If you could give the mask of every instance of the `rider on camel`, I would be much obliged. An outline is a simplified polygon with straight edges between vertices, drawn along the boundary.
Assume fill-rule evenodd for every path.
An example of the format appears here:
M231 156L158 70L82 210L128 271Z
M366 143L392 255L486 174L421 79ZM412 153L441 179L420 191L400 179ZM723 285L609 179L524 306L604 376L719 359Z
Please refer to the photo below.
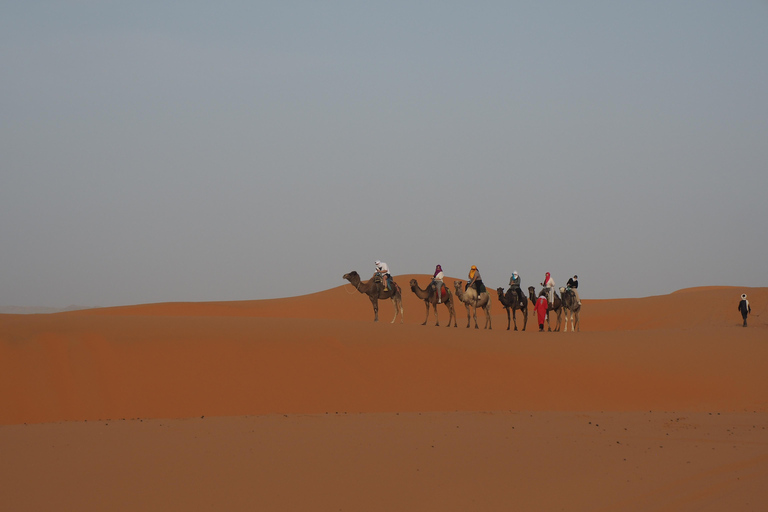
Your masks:
M472 287L475 289L478 295L487 291L481 277L479 271L475 265L472 265L468 275L469 280L465 289Z
M438 264L433 275L432 285L437 295L437 303L440 304L441 300L444 274L440 264Z
M387 290L392 287L392 278L387 264L379 260L375 260L375 270L377 274L381 275L384 283L384 290Z
M520 287L521 282L520 277L517 272L514 270L509 283L510 289L516 293L519 302L524 303L526 300L524 295Z
M554 303L554 298L555 282L551 276L550 272L546 272L544 282L540 285L547 289L547 299L549 303Z
M580 296L578 290L578 276L574 274L573 278L570 278L567 283L567 289L573 291L577 301L578 305L581 306Z

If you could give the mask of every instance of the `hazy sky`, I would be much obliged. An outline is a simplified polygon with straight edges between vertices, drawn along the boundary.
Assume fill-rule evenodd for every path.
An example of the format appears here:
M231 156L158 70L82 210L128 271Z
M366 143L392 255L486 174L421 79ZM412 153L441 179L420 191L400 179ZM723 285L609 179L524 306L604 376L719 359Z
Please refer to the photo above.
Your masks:
M472 263L479 267L488 287L506 286L513 269L521 273L523 286L539 283L550 270L559 286L578 272L582 298L641 297L702 285L767 286L768 228L768 3L764 1L390 1L384 2L122 1L36 1L2 2L0 23L0 305L64 307L71 304L101 306L156 302L257 299L309 294L344 284L341 275L354 269L369 277L376 259L387 261L394 274L431 273L439 262L449 276L465 278Z

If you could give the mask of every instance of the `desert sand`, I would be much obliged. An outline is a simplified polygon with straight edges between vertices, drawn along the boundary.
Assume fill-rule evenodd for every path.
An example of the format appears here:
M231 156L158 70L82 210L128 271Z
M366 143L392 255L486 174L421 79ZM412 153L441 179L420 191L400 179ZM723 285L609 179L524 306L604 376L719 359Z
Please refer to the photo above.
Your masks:
M585 510L763 510L768 500L768 288L702 287L641 299L592 300L582 291L581 332L539 332L531 316L526 332L507 331L507 316L493 293L492 330L468 328L464 305L457 306L458 327L447 327L448 311L440 306L440 328L425 318L425 306L406 286L413 277L425 288L428 276L396 276L404 294L405 323L389 323L395 313L390 301L381 301L377 324L369 300L348 284L312 295L261 301L151 304L35 315L0 315L0 475L3 510L441 510ZM753 312L745 329L736 308L741 293L748 293Z

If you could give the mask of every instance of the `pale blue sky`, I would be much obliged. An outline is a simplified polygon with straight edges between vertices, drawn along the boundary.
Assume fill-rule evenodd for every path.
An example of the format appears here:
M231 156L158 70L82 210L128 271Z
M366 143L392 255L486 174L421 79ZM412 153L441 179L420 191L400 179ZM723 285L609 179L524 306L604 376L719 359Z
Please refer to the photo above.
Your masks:
M490 287L506 286L513 269L521 273L523 285L538 284L549 270L559 285L578 272L583 298L639 297L704 285L766 286L768 149L768 1L413 2L150 2L134 1L3 2L0 13L0 305L63 307L70 304L104 306L152 302L257 299L308 294L344 284L341 274L354 269L369 277L376 259L387 261L395 274L430 273L439 262L449 276L464 277L475 263Z

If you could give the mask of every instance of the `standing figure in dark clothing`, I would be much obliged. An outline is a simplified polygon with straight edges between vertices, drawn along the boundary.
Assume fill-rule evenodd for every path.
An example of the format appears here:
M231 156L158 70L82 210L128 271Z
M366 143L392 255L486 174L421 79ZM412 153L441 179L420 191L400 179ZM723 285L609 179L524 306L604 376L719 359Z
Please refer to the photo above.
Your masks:
M743 320L743 327L747 327L747 317L751 312L751 308L747 299L747 295L742 293L741 297L741 301L739 302L738 309L741 312Z

